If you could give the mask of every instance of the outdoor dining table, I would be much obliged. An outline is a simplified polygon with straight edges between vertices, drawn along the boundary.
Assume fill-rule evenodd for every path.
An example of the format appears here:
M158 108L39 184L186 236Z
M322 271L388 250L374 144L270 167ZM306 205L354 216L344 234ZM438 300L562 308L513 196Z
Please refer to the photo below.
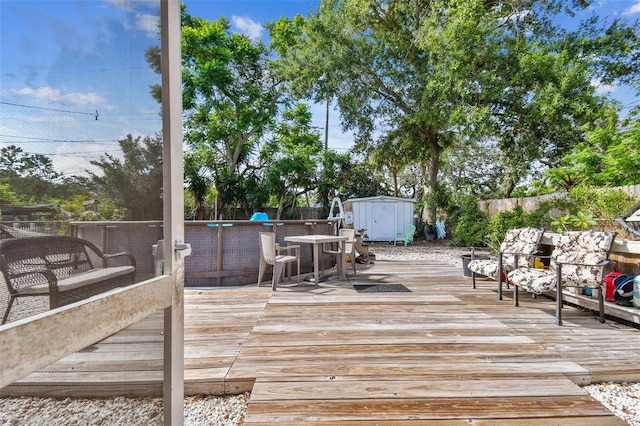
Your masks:
M319 267L320 247L326 243L333 243L344 242L348 240L348 237L344 236L328 235L299 235L295 236L285 236L283 241L298 243L305 243L312 244L314 269L313 268L314 282L317 286L319 282ZM345 271L344 264L346 255L345 248L345 244L341 244L341 253L340 258L337 263L338 265L338 273L341 280L345 280Z

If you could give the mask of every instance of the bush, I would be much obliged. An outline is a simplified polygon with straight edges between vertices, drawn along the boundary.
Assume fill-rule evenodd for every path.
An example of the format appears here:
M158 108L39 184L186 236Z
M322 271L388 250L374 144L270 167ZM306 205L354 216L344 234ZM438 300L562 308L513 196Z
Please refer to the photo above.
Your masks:
M452 245L457 246L484 246L488 228L487 226L488 220L486 214L482 212L478 209L476 199L470 198L466 200L459 210L452 215L451 220L455 225L453 233Z
M530 213L525 213L520 205L516 205L511 211L499 213L493 216L489 221L486 242L487 246L496 251L498 250L500 245L504 238L506 233L509 229L525 227L540 227L541 221L541 213L537 211Z
M604 219L613 220L625 216L638 201L637 198L619 189L615 189L603 187L578 186L573 188L569 191L569 195L575 204L575 210L570 213L582 212L588 216L599 219Z

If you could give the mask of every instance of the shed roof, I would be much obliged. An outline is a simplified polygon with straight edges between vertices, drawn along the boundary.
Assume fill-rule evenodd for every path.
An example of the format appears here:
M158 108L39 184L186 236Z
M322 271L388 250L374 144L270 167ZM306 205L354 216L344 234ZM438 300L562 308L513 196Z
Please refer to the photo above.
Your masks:
M374 197L355 198L349 199L345 202L359 202L370 201L377 202L375 201L394 202L407 202L416 203L416 200L412 198L406 198L386 196L372 196Z

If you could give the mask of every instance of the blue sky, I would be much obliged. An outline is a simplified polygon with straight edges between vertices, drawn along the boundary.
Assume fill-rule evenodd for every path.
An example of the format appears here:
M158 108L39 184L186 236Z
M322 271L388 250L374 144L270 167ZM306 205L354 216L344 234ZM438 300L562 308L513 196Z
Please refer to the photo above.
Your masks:
M144 50L157 42L158 0L0 0L0 147L15 143L28 153L41 153L53 158L56 170L65 174L85 174L84 170L91 167L88 161L97 159L106 152L118 156L117 140L130 133L136 136L152 136L161 131L158 104L149 96L149 86L160 79L148 66L144 58ZM282 16L306 15L318 5L319 0L186 0L187 10L193 15L213 20L224 14L230 21L233 31L242 32L253 38L265 37L264 23ZM611 17L640 18L640 0L602 0L593 4L592 12ZM329 129L329 148L348 149L352 139L339 130L337 112L332 110ZM614 87L601 87L601 91L620 97L627 104L638 100L633 93ZM324 128L324 104L312 107L315 126Z

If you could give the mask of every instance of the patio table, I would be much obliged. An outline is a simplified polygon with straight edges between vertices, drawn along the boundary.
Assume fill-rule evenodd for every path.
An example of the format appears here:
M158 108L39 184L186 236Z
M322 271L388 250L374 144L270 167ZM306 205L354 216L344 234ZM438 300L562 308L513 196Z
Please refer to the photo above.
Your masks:
M344 236L326 235L300 235L298 236L288 236L284 237L284 241L291 242L312 244L313 254L314 270L313 268L314 282L317 286L319 282L319 255L321 245L325 243L346 242L348 237ZM344 265L346 253L345 250L345 244L341 244L341 254L338 262L338 273L341 280L345 279L345 270Z

